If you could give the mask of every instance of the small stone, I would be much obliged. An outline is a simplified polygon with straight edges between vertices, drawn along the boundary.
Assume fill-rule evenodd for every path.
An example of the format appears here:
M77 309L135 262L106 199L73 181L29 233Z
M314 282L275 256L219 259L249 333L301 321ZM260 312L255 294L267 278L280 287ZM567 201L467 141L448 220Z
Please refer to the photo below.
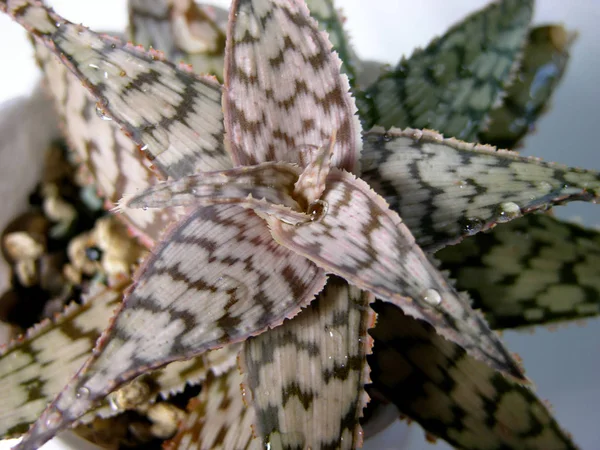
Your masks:
M121 411L130 409L134 409L149 402L153 396L152 390L149 384L143 379L138 378L125 385L116 391L109 395L109 399L110 405L113 410Z
M22 231L18 232L13 232L5 235L3 241L4 248L6 253L12 261L18 261L30 259L34 260L41 256L45 250L45 245L26 232Z
M185 412L173 405L165 402L163 402L152 405L147 412L147 418L153 422L150 430L155 437L162 439L167 439L173 436L177 430L178 423L185 418Z
M17 261L14 266L14 270L20 284L25 287L31 287L38 283L38 272L35 259L22 259L24 260Z

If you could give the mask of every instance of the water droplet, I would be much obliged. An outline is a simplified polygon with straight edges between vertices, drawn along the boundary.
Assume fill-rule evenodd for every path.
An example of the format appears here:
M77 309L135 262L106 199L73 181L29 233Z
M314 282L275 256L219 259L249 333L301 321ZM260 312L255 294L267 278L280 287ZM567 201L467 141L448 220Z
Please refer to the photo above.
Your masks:
M62 419L62 414L58 411L54 411L50 413L49 413L46 419L45 423L46 427L52 429L56 427L61 423Z
M422 299L427 305L435 307L440 305L442 301L442 297L438 291L430 288L430 289L425 290L422 295Z
M465 218L461 224L463 233L467 235L473 235L479 233L483 229L484 223L481 219L477 218Z
M456 183L460 189L464 189L469 184L468 182L464 180L461 180Z
M96 70L99 70L100 69L98 65L96 64L91 63L87 65L89 66L88 67L92 68Z
M521 209L516 203L512 202L505 202L498 205L496 219L497 222L502 223L507 222L521 216Z
M384 133L383 137L382 138L384 142L389 142L393 139L392 138L388 133Z
M119 408L118 400L114 394L115 393L113 393L108 396L109 405L112 411L120 411L120 406Z
M103 120L110 121L113 119L112 118L106 115L105 110L109 103L108 99L104 98L106 97L101 97L97 103L96 104L96 114Z
M90 394L90 390L86 387L82 387L78 389L76 393L76 398L80 399L84 399L88 398Z
M323 217L327 214L328 208L328 203L324 201L320 200L316 200L309 205L307 209L307 213L310 217L312 222L317 222L323 219Z

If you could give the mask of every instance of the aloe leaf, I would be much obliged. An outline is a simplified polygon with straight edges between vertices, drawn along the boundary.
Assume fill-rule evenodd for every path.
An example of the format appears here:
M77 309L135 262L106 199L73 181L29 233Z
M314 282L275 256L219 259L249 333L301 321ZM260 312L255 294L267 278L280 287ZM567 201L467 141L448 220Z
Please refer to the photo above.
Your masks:
M232 205L196 209L171 231L139 270L135 284L125 298L112 323L99 340L93 354L78 373L44 412L20 444L21 448L35 448L72 423L108 394L136 376L174 361L187 359L212 349L244 340L282 323L285 318L293 317L321 291L325 283L324 273L308 260L276 244L272 239L263 220L252 213Z
M249 340L245 344L241 365L246 374L247 399L249 406L255 409L256 419L255 433L269 448L332 448L349 449L359 447L362 443L362 432L358 422L368 398L363 385L369 381L366 354L370 352L372 342L367 334L367 329L374 325L374 314L368 305L374 299L368 294L348 285L341 279L330 278L325 289L314 302L291 321L287 321L280 327Z
M42 44L34 42L36 58L44 73L47 89L54 101L54 105L62 123L62 130L74 155L74 159L78 167L78 180L84 184L93 184L106 201L109 208L118 202L125 193L145 188L156 183L160 177L150 168L150 164L131 139L125 136L114 122L104 120L97 114L96 99L82 86L81 81ZM168 224L179 216L180 211L173 209L163 211L151 210L129 210L119 216L147 246L151 246L156 238Z
M468 290L474 299L474 306L482 310L493 328L509 328L582 318L600 314L600 233L561 221L550 216L535 214L515 221L486 233L480 234L455 246L446 248L436 254L442 263L442 268L450 271L451 277L455 278L457 289Z
M297 226L288 225L274 218L268 217L271 232L278 243L309 259L326 271L338 275L357 287L371 292L380 299L389 301L401 307L405 313L434 325L438 333L465 348L473 355L499 370L522 379L521 369L505 349L498 338L488 327L482 317L471 309L469 301L458 294L431 264L397 214L390 210L384 200L372 191L367 184L344 171L333 170L327 180L327 188L321 200L326 206L322 215L311 222Z
M530 30L519 69L512 85L507 89L506 94L502 101L502 106L490 112L488 126L479 134L478 141L502 148L515 148L519 142L533 127L538 118L546 109L554 92L566 70L571 46L575 39L576 34L567 32L561 25L548 25L534 28Z
M0 404L0 438L15 437L25 432L88 357L101 333L121 301L124 285L111 288L103 288L86 299L83 305L72 304L52 321L48 320L31 329L26 335L3 349L0 356L0 394L3 400ZM150 400L158 395L165 397L183 390L187 383L197 383L204 379L210 369L224 371L233 365L240 347L228 346L197 358L171 364L165 368L150 373L144 381L150 388L148 394ZM117 413L105 401L81 420L86 422L96 416L106 417Z
M354 50L350 44L350 40L348 35L344 28L344 20L341 11L336 10L335 5L333 0L306 0L306 4L310 11L311 16L318 21L319 29L328 32L328 37L343 63L341 70L348 78L349 83L352 88L356 87L358 81L357 78L362 69L361 64Z
M115 121L150 158L158 170L173 177L185 175L201 170L217 170L230 167L231 163L223 145L223 118L221 108L221 88L215 80L194 75L188 69L180 68L165 60L158 51L146 52L130 44L124 44L114 38L97 34L82 26L71 23L37 2L23 2L19 0L6 0L0 3L0 8L11 16L61 60L81 81L97 100L97 104L100 114Z
M160 208L185 205L199 205L208 206L218 204L236 204L251 208L261 199L276 205L282 205L292 208L299 209L299 205L293 197L295 184L301 172L297 167L286 163L271 163L267 162L256 166L244 166L225 171L211 172L206 172L154 185L145 190L123 199L122 204L122 210L129 208ZM305 221L307 216L300 212L298 215Z
M375 342L373 355L369 359L374 387L396 405L403 414L420 423L427 432L446 440L458 448L469 450L489 450L510 449L545 450L576 449L569 435L562 431L544 404L530 389L504 377L480 362L470 357L458 346L438 336L430 326L405 316L400 309L389 303L376 302L373 306L378 314L378 325L371 332Z
M510 82L512 74L517 67L519 56L526 38L533 7L533 0L503 0L491 4L453 27L441 37L432 41L425 50L418 50L407 60L402 59L395 69L383 75L360 96L359 109L366 128L378 125L385 127L408 127L434 129L447 136L453 136L466 141L473 141L484 126L486 117Z
M361 146L359 125L347 78L339 73L340 61L336 54L331 52L331 44L324 33L318 30L316 22L311 18L304 2L299 0L255 4L248 0L236 0L231 6L225 66L225 89L223 99L226 127L235 165L253 165L266 161L283 161L302 164L303 151L307 146L317 148L327 145L330 138L336 133L333 160L333 165L352 171L356 169Z
M246 406L242 395L241 386L244 380L238 369L235 368L218 377L210 375L204 384L199 396L191 400L188 406L188 416L180 425L178 433L162 447L166 450L199 450L203 449L226 450L232 449L247 450L258 450L265 447L260 440L254 439L252 430L255 420L254 409Z
M133 42L146 48L150 47L164 52L166 59L175 62L184 61L192 66L195 73L206 73L214 75L222 79L224 53L225 47L225 32L221 29L207 9L192 0L175 1L169 0L128 0L129 16L129 27L130 37Z
M463 238L537 210L544 210L553 205L576 200L597 202L600 191L600 173L593 171L573 168L521 156L517 153L474 144L469 144L452 139L445 139L437 133L409 129L402 131L393 129L386 133L377 127L365 135L365 146L361 162L363 169L362 178L389 203L390 207L400 215L424 251L434 251L459 241Z

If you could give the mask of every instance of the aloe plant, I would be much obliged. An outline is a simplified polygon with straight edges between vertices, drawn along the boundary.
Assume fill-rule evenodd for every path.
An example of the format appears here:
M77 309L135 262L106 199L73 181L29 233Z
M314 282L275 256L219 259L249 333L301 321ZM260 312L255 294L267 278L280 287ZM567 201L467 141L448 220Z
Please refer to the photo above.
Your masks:
M37 54L69 141L90 178L131 229L152 251L138 270L118 310L86 360L70 382L65 372L46 374L41 367L53 348L47 337L60 332L63 324L85 323L87 306L44 325L4 351L0 373L12 374L9 434L20 433L33 416L23 413L24 406L41 414L18 447L36 448L60 430L101 411L103 402L133 379L151 373L162 394L178 390L189 379L207 381L171 446L176 449L191 441L199 448L355 448L363 442L360 419L370 393L387 400L432 433L461 448L574 448L574 444L528 387L521 367L470 301L431 261L430 254L450 245L467 246L488 229L510 235L490 244L474 244L483 274L474 285L471 274L454 271L459 288L472 289L484 314L495 327L533 324L598 314L598 294L593 257L598 240L594 233L526 215L572 200L598 201L600 175L593 171L569 168L417 128L435 128L444 135L473 140L480 139L515 74L530 25L532 2L505 0L479 11L361 91L355 72L360 68L347 42L332 2L311 0L307 5L332 35L350 76L340 74L341 61L301 0L234 0L225 33L216 19L191 2L130 2L133 40L144 45L162 45L165 53L144 50L69 22L35 1L2 0L0 6L34 36ZM537 234L558 262L545 272L529 274L539 289L523 294L518 271L512 274L510 257L499 257L517 235L517 224L551 231ZM30 399L14 361L25 361L42 394ZM503 269L514 276L500 280L514 296L504 293L493 303L494 275ZM124 287L88 299L90 307L116 301ZM217 70L220 55L224 54L224 72L211 77L196 75L206 69ZM450 253L438 253L448 268L458 258ZM183 57L193 66L172 64L168 59ZM569 259L553 253L560 240ZM229 366L239 351L241 373ZM205 358L178 368L181 359ZM91 338L72 338L72 349ZM171 376L153 372L168 364ZM53 395L58 395L42 413L41 406ZM555 84L552 79L544 99L548 98ZM224 356L209 358L218 347ZM560 279L565 270L576 278ZM103 325L92 326L95 337ZM359 100L356 108L350 87Z

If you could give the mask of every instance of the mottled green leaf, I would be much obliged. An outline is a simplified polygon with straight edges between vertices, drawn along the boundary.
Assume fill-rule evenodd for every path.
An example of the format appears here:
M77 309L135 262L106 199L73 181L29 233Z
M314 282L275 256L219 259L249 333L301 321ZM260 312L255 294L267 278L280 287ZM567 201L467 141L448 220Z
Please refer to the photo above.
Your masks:
M386 127L408 127L434 129L447 136L469 141L473 141L483 126L488 113L497 102L510 80L525 40L532 13L533 0L503 0L491 4L453 27L441 37L432 41L424 50L417 50L410 59L400 61L396 68L383 75L359 97L359 109L366 128L378 125Z
M373 305L378 315L378 324L371 333L375 341L373 354L369 359L374 387L396 405L401 413L417 421L430 433L446 440L456 447L467 450L548 450L575 449L570 437L562 431L542 401L538 399L530 389L510 380L467 355L462 348L442 338L428 325L405 316L399 308L387 303L378 302Z
M502 100L502 106L490 112L488 125L478 136L478 141L502 148L514 148L520 140L530 131L541 114L546 110L552 96L562 77L565 72L569 58L569 50L576 34L567 32L561 25L549 25L534 28L530 30L520 67L511 86L506 90L506 95Z
M344 28L344 18L341 11L336 10L333 0L306 0L311 16L318 21L320 29L326 31L333 46L343 63L341 71L347 75L351 87L355 89L357 82L357 77L362 68L358 57L350 44L350 39Z
M468 290L474 300L474 306L482 310L493 328L508 328L581 318L600 314L600 235L597 231L564 222L547 215L534 214L466 240L455 246L445 248L435 255L442 263L442 268L450 271L451 277L455 278L457 289Z
M517 153L480 145L461 142L454 139L445 139L437 133L408 129L402 131L394 129L387 132L377 128L366 134L362 159L362 177L402 218L424 250L434 251L500 223L504 223L536 210L543 210L553 205L577 200L597 202L600 194L600 173L541 161L535 158L521 156Z

